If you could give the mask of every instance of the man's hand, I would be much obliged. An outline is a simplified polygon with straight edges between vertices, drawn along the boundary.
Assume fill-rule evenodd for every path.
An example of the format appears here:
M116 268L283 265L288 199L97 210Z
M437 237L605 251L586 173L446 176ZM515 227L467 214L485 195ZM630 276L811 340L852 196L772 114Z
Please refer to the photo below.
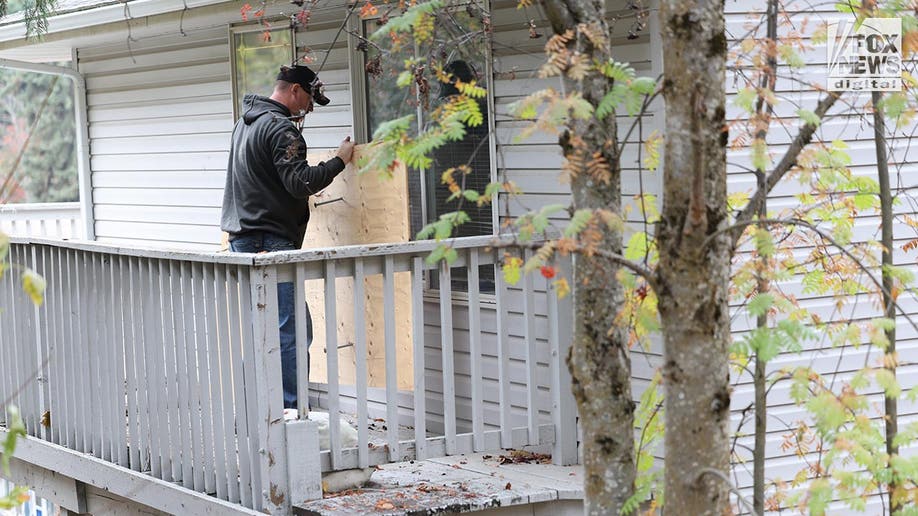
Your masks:
M351 137L349 135L340 145L337 151L336 157L338 157L346 164L350 162L352 158L355 143L351 141Z

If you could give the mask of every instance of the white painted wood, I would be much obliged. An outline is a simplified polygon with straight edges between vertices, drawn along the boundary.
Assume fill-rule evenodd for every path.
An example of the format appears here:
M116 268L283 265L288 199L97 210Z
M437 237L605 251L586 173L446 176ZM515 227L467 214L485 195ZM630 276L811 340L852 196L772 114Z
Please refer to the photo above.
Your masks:
M191 454L188 461L192 463L192 486L195 491L204 491L204 461L202 421L201 412L201 383L199 379L198 352L198 337L195 314L197 306L197 291L200 287L195 282L196 264L183 261L181 265L182 318L184 330L186 374L188 389L188 416L190 423Z
M573 323L573 303L570 295L560 300L554 283L549 283L547 295L549 311L549 338L551 349L550 363L551 371L552 419L555 430L555 437L552 452L552 463L558 465L571 465L579 462L577 450L577 414L576 401L571 390L572 380L566 361L574 332ZM572 278L572 260L570 256L558 258L559 278Z
M79 367L76 374L93 378L92 361L90 355L87 351L90 347L90 318L89 314L90 302L87 293L90 287L85 253L76 252L74 256L74 268L73 273L76 277L77 311L75 317L79 323L79 344L76 350L76 356ZM81 423L79 428L78 443L78 450L87 453L93 453L92 444L92 432L93 418L92 407L94 400L94 394L91 387L92 381L84 381L77 384L78 394L76 410Z
M101 308L95 319L101 330L100 349L99 359L100 363L100 385L99 396L102 403L101 409L102 421L102 459L116 463L117 457L117 451L115 447L117 428L116 418L118 413L115 400L116 386L114 358L115 354L113 342L114 324L110 275L107 265L111 257L103 254L97 256L96 268L97 304Z
M220 396L222 417L215 419L215 426L219 426L223 437L223 443L217 449L223 452L218 454L218 460L224 465L227 488L227 500L238 503L240 499L239 486L239 470L234 436L235 432L233 417L233 395L232 384L234 380L231 372L230 357L231 352L230 347L227 291L228 281L226 266L219 265L215 267L215 276L217 327L219 331L219 347L218 351Z
M117 426L117 439L116 443L118 464L126 468L130 467L130 456L128 446L128 421L127 414L129 410L127 386L127 369L130 363L127 352L128 340L126 332L131 330L125 323L128 307L124 293L125 287L129 286L129 279L125 278L126 269L123 257L111 254L110 267L110 276L113 288L113 315L115 319L114 331L115 374L117 383L113 388L116 394L115 407L117 412L115 419Z
M387 399L393 400L397 399L398 383L397 365L398 361L396 345L395 285L394 260L392 256L386 256L384 260L383 287L383 296L385 328L385 362ZM390 456L390 460L395 461L399 454L399 440L398 407L396 403L389 403L387 407L387 440Z
M163 445L162 435L166 431L163 421L165 414L161 403L162 391L161 374L159 370L162 360L162 353L157 353L161 348L161 335L157 335L159 308L159 293L156 270L157 264L152 260L140 259L141 282L145 286L142 298L143 350L144 368L145 376L141 382L147 399L147 412L141 414L141 420L147 420L150 457L150 470L152 475L158 478L164 478L163 473L166 468L162 459L167 451Z
M70 224L81 220L80 211L80 205L77 201L67 203L43 203L7 204L0 206L0 228L12 236L45 236L51 238L81 238L81 232L70 232Z
M482 450L484 446L484 423L482 391L484 387L481 369L481 324L480 301L479 262L480 250L474 248L469 250L468 273L468 290L469 298L468 317L469 335L472 415L473 443L473 451L477 452Z
M453 330L451 294L451 274L450 265L445 261L441 261L439 268L440 325L441 353L442 379L444 407L444 428L447 454L456 454L455 383L453 341Z
M498 363L498 377L500 412L501 446L507 448L513 448L511 425L511 409L509 389L510 385L508 337L505 320L507 309L507 288L500 265L494 265L497 316L496 321L496 329L498 345L497 355Z
M136 260L129 257L119 257L123 282L127 288L124 294L125 300L125 355L128 414L129 460L131 469L137 471L146 471L144 466L146 454L141 452L142 447L142 435L139 416L140 408L137 375L139 359L138 355L141 351L139 341L142 337L138 331L139 325L137 321L140 306L134 293L140 287L137 279Z
M206 304L204 317L207 322L206 329L208 337L207 360L207 367L209 374L209 393L211 408L211 423L213 431L214 472L216 487L216 497L223 499L228 499L228 482L225 452L225 440L223 422L222 378L220 371L220 347L222 335L226 328L225 319L225 304L219 305L219 278L215 267L204 264L204 288ZM224 328L220 328L220 312L223 312Z
M169 451L168 460L171 467L170 478L173 482L182 482L182 451L181 426L179 419L178 374L176 352L180 349L176 332L176 318L180 316L173 309L173 296L178 296L179 292L172 289L172 279L176 264L172 261L159 261L159 283L162 295L160 307L163 324L162 331L163 337L164 367L166 411L168 419L168 429L167 436L169 444Z
M356 370L358 443L358 467L363 468L368 467L369 463L368 436L367 383L367 353L365 307L366 300L365 295L364 259L359 257L354 259L354 307Z
M236 451L238 455L240 504L247 507L253 507L252 483L252 469L253 459L248 444L250 437L250 430L246 413L246 404L244 363L244 332L240 308L241 289L249 289L248 285L243 282L243 272L241 267L233 266L228 271L229 281L228 302L230 330L229 334L230 342L231 372L233 380L234 418Z
M213 308L211 302L213 291L213 278L212 269L208 275L209 264L201 264L195 267L196 275L194 279L195 295L196 336L197 340L196 352L200 391L201 415L203 439L204 473L204 484L206 492L211 493L217 492L213 411L213 381L211 377L213 371L211 363L212 341L215 337L213 330L213 322L208 320L208 316L213 314Z
M417 458L422 459L427 458L427 409L425 402L426 383L424 376L424 261L420 256L414 256L411 261L411 319L413 327L411 331L414 339L414 392L418 394L414 396L414 436Z
M174 419L176 426L173 436L175 449L179 451L178 471L174 473L174 478L181 481L183 487L193 488L193 461L191 437L193 433L189 431L191 427L192 413L190 409L190 402L191 398L189 380L190 371L188 367L187 354L188 343L186 339L185 316L187 304L190 299L183 290L182 282L185 271L183 262L170 261L169 268L171 303L171 312L173 320L173 329L175 369L176 396L174 400Z
M261 488L262 508L273 514L287 514L290 510L290 505L283 408L279 334L277 330L278 313L277 304L277 270L273 267L259 267L253 269L251 287L252 302L251 309L255 349L256 371L255 377L258 403L259 446L261 477L263 481Z
M37 439L29 437L18 441L15 456L24 461L94 486L118 496L129 498L141 504L174 514L217 515L254 515L258 513L235 504L222 501L204 494L182 488L171 483L113 465L91 456L77 452ZM6 439L6 429L0 429L0 438Z
M240 320L242 332L243 358L243 370L245 401L246 410L245 415L246 426L248 431L248 453L250 460L252 499L252 507L258 511L264 507L262 493L263 488L261 452L262 440L261 436L260 417L258 413L259 403L258 384L256 380L256 358L254 318L255 314L252 294L255 287L252 280L251 268L240 266Z
M307 343L307 332L306 321L307 315L305 285L305 267L302 263L296 265L294 286L295 298L294 304L295 310L295 335L297 374L298 378L297 385L297 407L299 416L304 419L308 413L309 408L308 395L309 357Z
M535 322L534 297L534 273L524 274L523 281L523 315L526 321L525 333L524 337L526 344L526 383L528 394L527 406L528 426L530 431L528 444L533 445L538 437L538 427L539 423L538 402L539 392L537 386L538 372ZM533 251L527 248L524 252L524 263L531 259Z
M338 400L339 382L337 331L336 300L336 262L328 259L324 264L325 292L324 301L328 388L330 397L328 406L329 414L335 415L339 414ZM341 458L340 426L336 425L329 425L331 456L331 464L336 468L340 465Z
M302 420L286 422L285 427L287 438L287 458L289 469L289 495L293 506L310 500L322 499L323 493L321 459L319 445L319 431L317 422Z

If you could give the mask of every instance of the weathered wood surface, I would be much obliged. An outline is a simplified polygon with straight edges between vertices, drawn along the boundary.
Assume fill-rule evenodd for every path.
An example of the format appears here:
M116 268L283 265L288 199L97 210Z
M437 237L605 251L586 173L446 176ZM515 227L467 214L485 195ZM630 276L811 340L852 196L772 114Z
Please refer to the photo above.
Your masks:
M377 515L391 515L471 512L491 508L530 504L560 500L582 500L582 466L558 466L536 463L502 464L498 454L474 454L419 461L404 462L385 465L374 473L371 482L366 487L331 496L294 507L294 514L327 516L372 514Z

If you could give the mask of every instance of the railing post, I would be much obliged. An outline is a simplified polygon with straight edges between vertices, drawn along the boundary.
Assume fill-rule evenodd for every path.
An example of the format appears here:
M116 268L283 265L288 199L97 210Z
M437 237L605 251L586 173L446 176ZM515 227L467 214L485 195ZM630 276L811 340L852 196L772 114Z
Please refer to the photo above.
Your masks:
M559 300L557 288L550 280L547 293L548 297L549 338L551 349L551 366L552 418L555 430L555 436L552 455L553 463L557 465L569 465L578 463L577 440L577 414L576 403L572 391L572 380L567 364L567 358L574 334L573 293ZM572 257L558 257L559 278L572 278Z
M286 515L291 513L286 435L283 408L281 357L278 323L277 272L275 266L257 266L252 268L251 281L252 303L252 324L255 348L255 378L257 398L259 451L261 478L262 509L271 514Z

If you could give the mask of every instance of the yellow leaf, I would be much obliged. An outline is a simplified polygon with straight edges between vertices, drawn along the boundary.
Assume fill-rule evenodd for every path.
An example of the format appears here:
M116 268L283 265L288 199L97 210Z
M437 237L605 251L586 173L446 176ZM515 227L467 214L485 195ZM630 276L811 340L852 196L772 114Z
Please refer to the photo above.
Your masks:
M570 292L570 287L568 282L566 278L561 278L553 282L559 299L565 298Z
M26 269L22 274L22 288L31 298L34 304L41 305L43 301L43 296L45 291L46 285L44 278L34 271L30 269Z

